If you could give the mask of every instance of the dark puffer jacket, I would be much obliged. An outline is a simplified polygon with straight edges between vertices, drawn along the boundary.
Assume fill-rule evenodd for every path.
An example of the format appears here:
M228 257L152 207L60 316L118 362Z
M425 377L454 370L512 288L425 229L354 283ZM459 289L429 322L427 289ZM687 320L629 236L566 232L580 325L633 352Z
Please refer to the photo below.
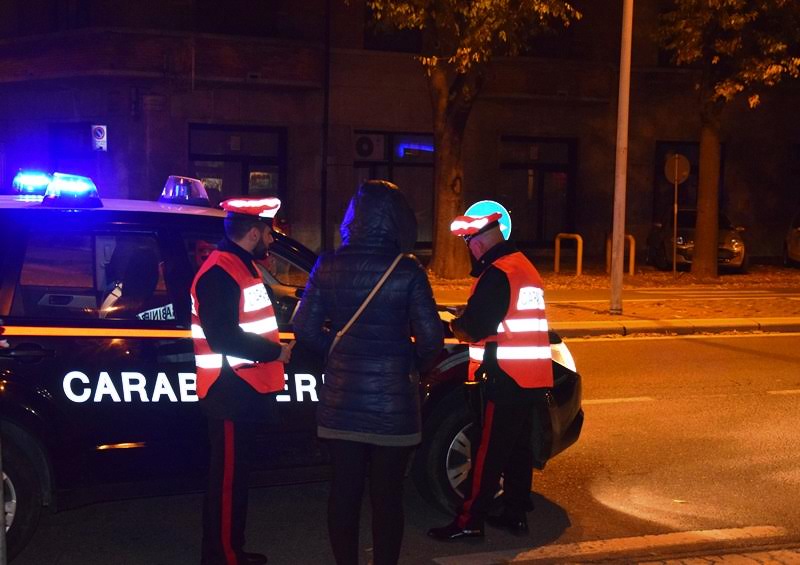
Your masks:
M361 315L339 342L327 361L317 414L319 436L381 445L400 446L416 445L421 439L419 395L416 381L409 374L426 369L435 360L443 345L443 330L425 271L416 258L407 256L401 259L394 271ZM312 272L294 321L296 338L319 352L327 352L336 332L345 325L398 254L410 251L416 239L416 222L413 212L397 187L385 181L369 181L361 186L352 199L341 227L342 244L337 251L320 256ZM325 320L330 320L332 332L324 329Z

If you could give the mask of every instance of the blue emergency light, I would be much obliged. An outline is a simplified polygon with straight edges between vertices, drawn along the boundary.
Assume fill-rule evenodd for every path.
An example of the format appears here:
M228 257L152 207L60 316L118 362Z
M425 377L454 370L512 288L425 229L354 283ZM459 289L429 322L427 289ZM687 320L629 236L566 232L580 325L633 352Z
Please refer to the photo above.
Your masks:
M46 206L72 208L94 208L103 207L95 184L90 178L82 176L62 173L54 173L53 178L47 187L42 204Z
M201 180L193 178L174 175L170 175L167 180L162 191L159 201L165 203L189 205L207 207L211 207L209 197Z
M50 175L42 171L26 170L20 170L14 177L12 185L15 192L24 195L44 195L48 186L53 179Z

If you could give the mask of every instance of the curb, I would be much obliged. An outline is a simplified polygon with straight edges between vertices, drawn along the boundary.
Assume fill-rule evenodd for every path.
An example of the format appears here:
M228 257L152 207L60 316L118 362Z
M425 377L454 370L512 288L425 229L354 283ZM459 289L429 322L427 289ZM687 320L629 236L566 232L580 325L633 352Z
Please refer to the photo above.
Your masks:
M624 336L649 333L686 335L700 333L747 332L800 332L800 318L787 318L774 317L760 319L738 318L698 319L676 320L672 319L662 320L643 320L595 322L589 321L565 322L551 322L549 326L562 337L579 337L609 335L617 335Z

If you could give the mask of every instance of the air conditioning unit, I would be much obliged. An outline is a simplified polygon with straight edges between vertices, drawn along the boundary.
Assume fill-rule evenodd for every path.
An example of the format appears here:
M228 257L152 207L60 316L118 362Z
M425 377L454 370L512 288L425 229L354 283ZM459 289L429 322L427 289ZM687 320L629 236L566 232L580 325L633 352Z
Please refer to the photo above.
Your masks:
M354 136L354 161L382 161L386 159L385 148L385 135L381 134L366 134L356 133Z

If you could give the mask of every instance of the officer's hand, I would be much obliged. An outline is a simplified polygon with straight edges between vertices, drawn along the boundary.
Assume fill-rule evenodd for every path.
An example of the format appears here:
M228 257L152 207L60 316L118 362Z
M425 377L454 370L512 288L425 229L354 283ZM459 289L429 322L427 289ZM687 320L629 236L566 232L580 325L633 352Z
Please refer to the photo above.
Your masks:
M287 344L281 344L281 354L277 360L285 364L289 362L291 358L291 353L296 341L294 340Z

